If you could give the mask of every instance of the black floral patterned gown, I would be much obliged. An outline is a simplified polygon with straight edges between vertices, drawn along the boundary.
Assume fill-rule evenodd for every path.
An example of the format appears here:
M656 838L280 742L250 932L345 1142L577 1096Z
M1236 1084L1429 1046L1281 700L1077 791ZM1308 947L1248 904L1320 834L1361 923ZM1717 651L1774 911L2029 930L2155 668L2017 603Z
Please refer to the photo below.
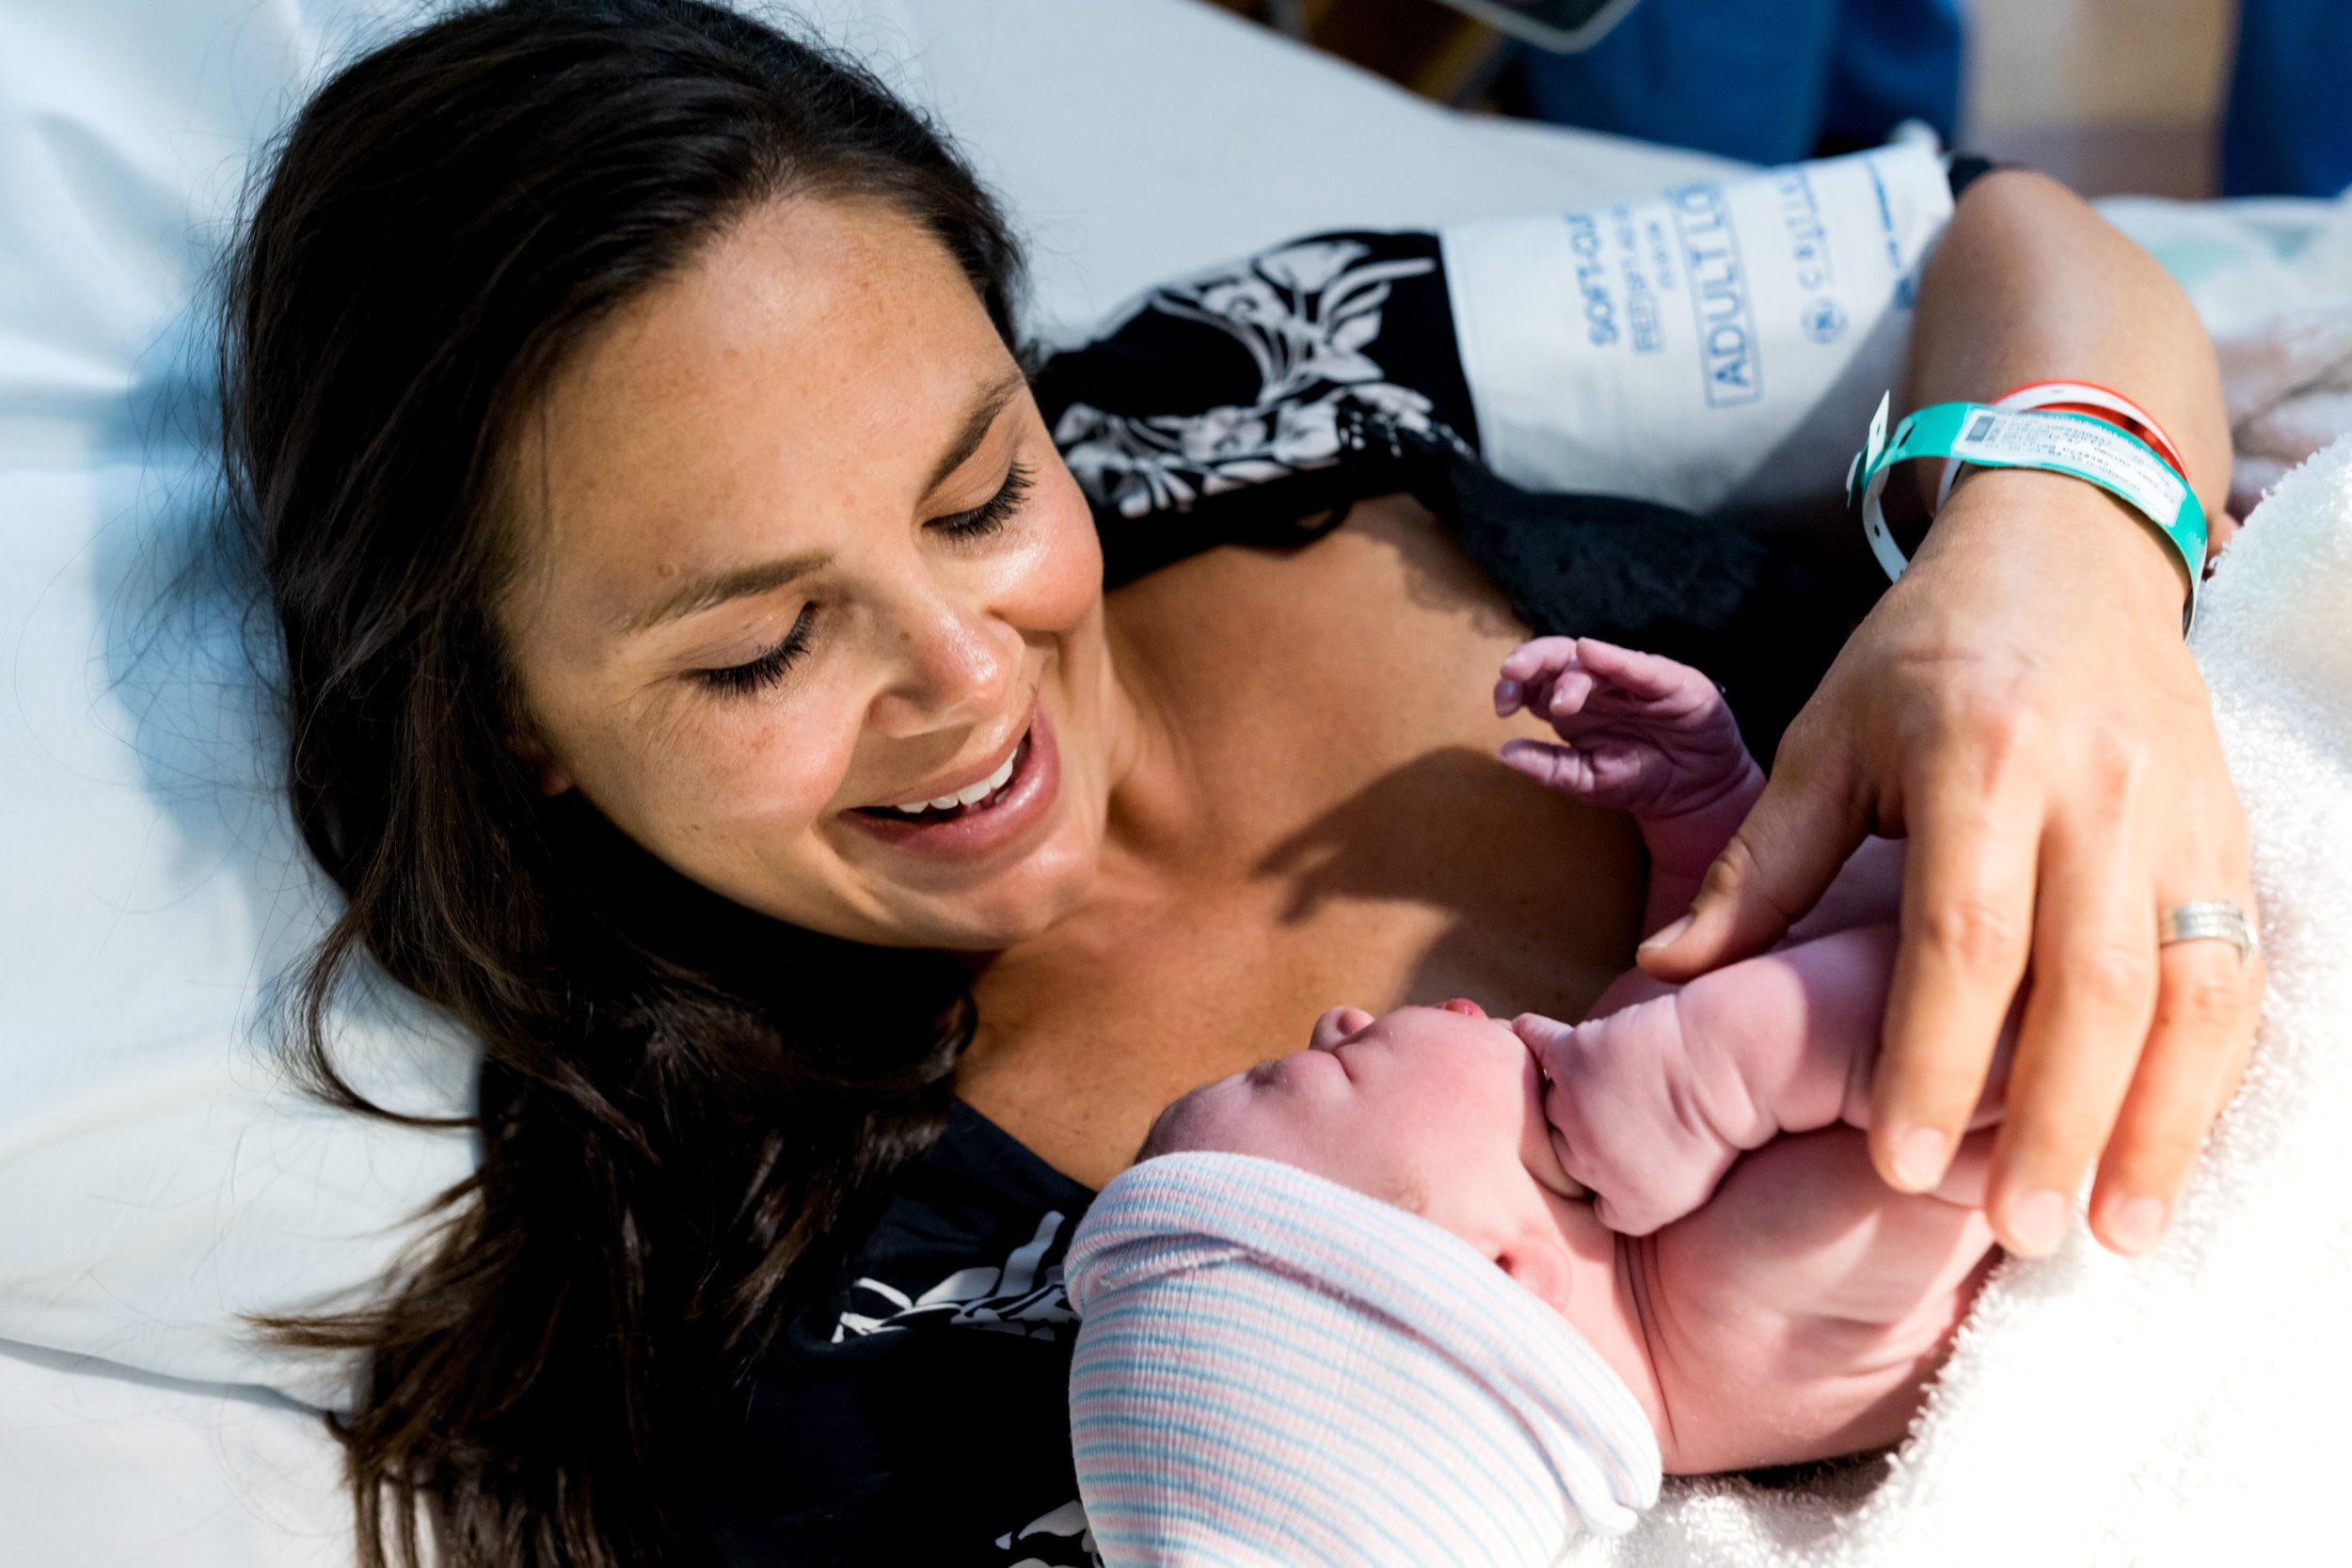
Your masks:
M1034 382L1048 428L1095 509L1111 587L1217 544L1299 545L1337 523L1352 501L1403 490L1429 504L1531 626L1604 637L1682 657L1722 681L1756 752L1765 757L1849 628L1804 576L1732 524L1619 498L1526 494L1480 466L1472 402L1457 355L1438 237L1423 233L1343 233L1311 237L1144 294L1085 345L1049 358ZM1061 1259L1091 1195L974 1110L959 1102L943 1137L898 1182L828 1294L802 1306L752 1381L717 1401L704 1436L705 1515L723 1560L739 1568L854 1564L883 1568L1097 1568L1069 1457L1066 1384L1074 1322L1061 1286Z

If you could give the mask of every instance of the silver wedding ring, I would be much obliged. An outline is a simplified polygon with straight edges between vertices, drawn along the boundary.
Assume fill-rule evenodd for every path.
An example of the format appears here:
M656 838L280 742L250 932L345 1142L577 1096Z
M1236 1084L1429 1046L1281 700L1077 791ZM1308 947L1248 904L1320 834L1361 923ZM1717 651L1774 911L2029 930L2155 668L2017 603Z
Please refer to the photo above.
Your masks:
M2242 967L2256 952L2256 942L2249 916L2239 905L2230 900L2205 900L2183 904L2167 912L2160 923L2159 946L2198 940L2218 940L2230 942L2236 949Z

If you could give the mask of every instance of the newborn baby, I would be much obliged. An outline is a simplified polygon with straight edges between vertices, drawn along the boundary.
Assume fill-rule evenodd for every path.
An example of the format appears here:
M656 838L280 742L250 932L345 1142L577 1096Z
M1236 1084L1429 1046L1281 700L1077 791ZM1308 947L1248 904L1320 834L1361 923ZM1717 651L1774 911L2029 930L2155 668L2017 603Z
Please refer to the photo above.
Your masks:
M1587 1022L1572 1027L1531 1013L1514 1022L1550 1081L1547 1107L1564 1169L1593 1195L1601 1219L1618 1232L1644 1234L1701 1205L1737 1157L1782 1134L1844 1124L1865 1129L1896 944L1902 849L1893 841L1872 839L1851 859L1820 900L1774 952L1673 989L1632 970L1602 994ZM1587 640L1547 638L1525 643L1505 661L1495 697L1499 714L1524 707L1550 721L1563 744L1512 740L1502 760L1554 788L1633 815L1652 861L1645 934L1687 907L1705 875L1765 786L1720 692L1701 673L1675 661ZM1973 1128L1997 1121L2014 1030L2004 1031ZM1350 1030L1370 1020L1360 1009L1337 1009L1326 1025Z
M1634 975L1611 990L1624 1007L1575 1028L1530 1014L1505 1026L1465 1001L1379 1017L1337 1007L1317 1023L1311 1047L1192 1092L1162 1114L1136 1166L1107 1186L1073 1241L1067 1272L1082 1324L1073 1381L1073 1445L1095 1540L1107 1563L1548 1561L1577 1528L1623 1529L1653 1496L1658 1470L1704 1473L1851 1452L1895 1440L1994 1252L1980 1206L1989 1138L1971 1136L1934 1195L1895 1194L1872 1171L1857 1124L1892 951L1884 916L1894 872L1883 846L1866 852L1790 946L1673 990ZM1635 814L1654 859L1650 922L1682 906L1762 784L1714 688L1684 666L1594 642L1542 639L1506 662L1497 705L1549 718L1565 744L1511 743L1504 759L1556 787Z

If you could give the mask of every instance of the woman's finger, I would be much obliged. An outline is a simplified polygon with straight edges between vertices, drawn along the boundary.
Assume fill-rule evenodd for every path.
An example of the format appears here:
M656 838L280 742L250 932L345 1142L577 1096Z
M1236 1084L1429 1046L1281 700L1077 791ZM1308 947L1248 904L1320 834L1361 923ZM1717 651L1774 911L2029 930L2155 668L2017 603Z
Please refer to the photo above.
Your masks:
M2158 998L2154 1019L2138 1067L2103 1158L2090 1210L2093 1230L2106 1246L2127 1254L2145 1252L2162 1238L2182 1184L2217 1114L2233 1094L2250 1053L2265 978L2259 955L2243 961L2229 942L2211 939L2169 943L2158 950ZM2250 913L2254 906L2242 871L2233 877L2217 868L2189 888L2166 882L2157 913L2189 901L2226 895Z
M1911 803L1898 951L1872 1096L1871 1152L1882 1177L1905 1191L1923 1192L1937 1185L1978 1103L2000 1033L2029 958L2042 806L2039 792L2014 775L1984 771L1931 752L1924 757L1917 798Z
M2147 911L2152 871L2129 783L2120 780L2106 799L2057 819L2045 834L2032 959L2034 980L2020 1024L1987 1210L2005 1248L2024 1256L2045 1256L2063 1240L2083 1180L2106 1145L2139 1060L2157 1001L2155 933Z
M1763 951L1812 907L1865 836L1869 823L1841 762L1824 764L1814 748L1820 725L1802 733L1792 726L1763 793L1730 843L1708 868L1690 912L1648 938L1636 951L1639 967L1658 978L1677 982Z

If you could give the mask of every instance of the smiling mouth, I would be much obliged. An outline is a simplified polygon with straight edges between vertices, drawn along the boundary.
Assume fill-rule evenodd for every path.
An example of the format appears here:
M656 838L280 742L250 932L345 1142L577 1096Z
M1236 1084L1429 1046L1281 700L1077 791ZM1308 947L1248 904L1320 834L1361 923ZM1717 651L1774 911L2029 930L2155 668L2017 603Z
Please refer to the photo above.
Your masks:
M929 800L898 805L856 808L858 814L888 821L925 824L944 823L986 811L1000 803L1010 790L1031 751L1032 734L1025 734L1017 747L992 774L959 791Z

